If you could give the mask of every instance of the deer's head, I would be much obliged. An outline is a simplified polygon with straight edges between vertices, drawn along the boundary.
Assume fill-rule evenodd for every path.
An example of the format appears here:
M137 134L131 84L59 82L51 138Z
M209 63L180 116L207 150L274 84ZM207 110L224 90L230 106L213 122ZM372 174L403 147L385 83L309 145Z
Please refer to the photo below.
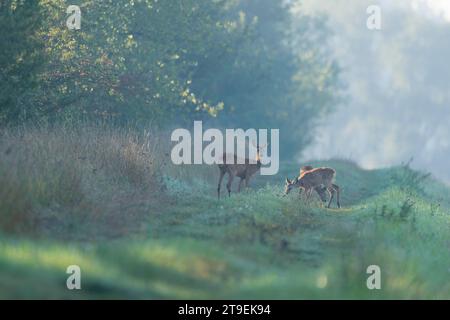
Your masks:
M286 178L285 185L285 195L289 194L289 192L297 186L298 178L291 180L288 178Z
M264 150L267 146L267 144L259 145L259 142L257 145L254 140L252 140L252 144L256 149L257 150L255 160L258 162L256 163L261 163L261 155Z

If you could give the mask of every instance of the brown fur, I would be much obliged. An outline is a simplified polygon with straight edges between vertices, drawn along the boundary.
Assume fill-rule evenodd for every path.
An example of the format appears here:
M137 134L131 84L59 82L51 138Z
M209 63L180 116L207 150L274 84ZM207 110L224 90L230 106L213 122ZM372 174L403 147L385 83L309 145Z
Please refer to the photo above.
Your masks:
M317 168L303 172L303 173L300 177L293 181L286 179L286 186L285 193L287 194L292 188L297 187L305 189L308 198L309 197L313 189L321 188L323 186L329 194L330 198L327 206L330 207L333 198L335 193L337 193L337 206L340 207L340 201L339 203L340 193L340 187L333 183L336 173L334 169L322 167L323 168Z
M228 173L228 181L226 185L229 197L231 193L231 187L234 177L239 177L240 179L238 189L239 193L241 189L242 182L245 182L245 187L248 187L250 179L256 172L258 172L261 166L260 157L260 149L261 148L257 147L257 152L256 163L246 158L244 164L238 164L237 161L238 159L236 155L233 155L234 163L227 163L226 158L226 153L223 154L223 164L219 164L220 173L217 191L219 200L220 198L220 193L221 185L224 175Z
M318 186L313 189L319 196L322 202L325 202L326 200L326 188L321 186ZM297 178L301 178L305 173L314 169L314 167L309 165L305 165L307 166L303 166L300 168L299 177ZM299 188L299 193L300 195L303 189L304 191L304 188ZM310 194L306 196L309 198ZM312 192L312 191L313 190L309 191Z
M312 166L308 165L307 166L303 166L300 168L299 177L300 179L305 173L306 172L315 169Z

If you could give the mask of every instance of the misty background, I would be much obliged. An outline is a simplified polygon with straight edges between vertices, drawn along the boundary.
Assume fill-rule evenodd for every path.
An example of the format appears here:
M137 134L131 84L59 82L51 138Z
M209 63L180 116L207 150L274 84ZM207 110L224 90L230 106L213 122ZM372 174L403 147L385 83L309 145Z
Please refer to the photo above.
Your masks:
M427 0L375 1L345 0L321 1L306 0L295 8L297 13L326 16L328 25L334 34L330 42L335 56L343 70L341 75L347 87L345 100L330 117L324 119L317 131L316 140L302 152L302 160L333 157L350 158L366 168L384 167L406 162L413 156L412 167L431 172L436 176L450 182L450 173L448 166L450 155L450 65L447 60L450 55L450 1ZM381 7L382 30L370 30L366 27L367 7L375 4Z

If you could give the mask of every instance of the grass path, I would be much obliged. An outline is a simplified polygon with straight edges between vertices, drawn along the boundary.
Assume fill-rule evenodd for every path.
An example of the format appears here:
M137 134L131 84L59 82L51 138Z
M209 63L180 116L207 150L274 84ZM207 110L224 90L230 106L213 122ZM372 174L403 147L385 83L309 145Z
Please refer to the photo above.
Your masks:
M419 177L409 169L399 168L366 171L347 161L315 162L314 165L331 165L338 173L337 182L342 188L342 209L326 209L317 204L306 206L295 195L281 197L283 176L294 176L298 169L296 165L285 164L277 177L256 177L253 189L218 201L212 186L203 180L193 180L188 183L176 178L168 178L165 183L171 195L156 205L143 201L138 209L148 212L136 232L121 237L83 241L34 240L3 236L0 246L0 298L284 298L288 299L311 298L360 298L364 299L393 298L450 298L450 263L449 246L450 236L449 193L446 187L430 179L421 184L421 189L414 183ZM66 267L72 264L80 265L82 272L82 291L70 291L65 288ZM366 286L368 265L379 265L382 272L382 290L368 290Z

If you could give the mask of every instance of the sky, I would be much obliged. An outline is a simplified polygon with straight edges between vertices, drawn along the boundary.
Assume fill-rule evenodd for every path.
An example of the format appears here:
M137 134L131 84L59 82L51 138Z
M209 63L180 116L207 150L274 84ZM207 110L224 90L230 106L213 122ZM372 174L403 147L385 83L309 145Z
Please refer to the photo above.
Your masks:
M446 0L411 0L411 7L420 14L420 12L429 11L434 18L441 18L447 21L450 21L450 1Z
M338 157L353 160L365 168L377 168L400 164L413 158L412 167L428 172L450 183L450 0L303 0L302 5L294 10L314 15L327 15L328 25L334 34L330 42L336 59L342 67L342 78L346 85L344 102L320 124L314 143L304 151L301 157L302 163L308 159L325 159ZM369 15L365 12L369 5L379 5L381 12L381 30L369 30L365 24Z

